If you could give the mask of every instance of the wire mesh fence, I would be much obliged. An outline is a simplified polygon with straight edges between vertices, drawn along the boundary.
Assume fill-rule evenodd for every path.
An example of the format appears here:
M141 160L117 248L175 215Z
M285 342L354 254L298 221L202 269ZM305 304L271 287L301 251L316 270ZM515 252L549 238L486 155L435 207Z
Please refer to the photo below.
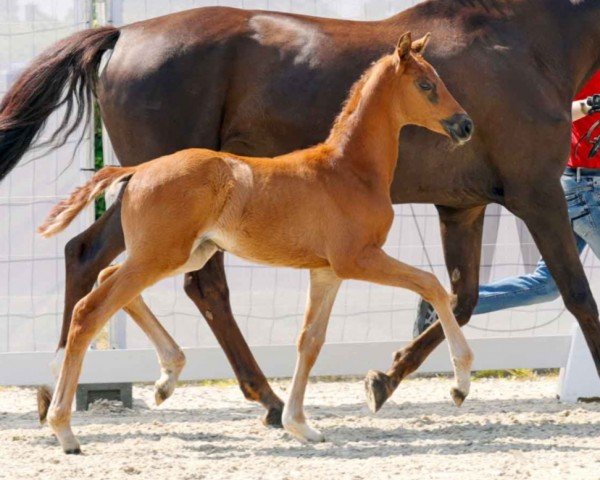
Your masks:
M281 345L294 343L303 314L308 277L305 272L286 269L276 269L254 265L228 255L226 265L234 314L250 345ZM328 343L402 341L410 338L418 299L410 292L358 282L345 282L336 301L328 334ZM416 4L417 0L353 0L341 2L333 0L174 0L157 2L146 0L112 0L108 16L112 22L119 25L190 8L215 5L291 12L299 14L335 17L356 20L369 20L386 18ZM508 276L532 272L540 256L525 226L501 207L494 205L488 209L484 237L481 276L483 282ZM436 273L448 284L440 237L437 211L430 205L404 205L395 207L396 218L385 249L396 258ZM466 332L470 338L569 334L572 318L565 312L561 300L547 304L474 317ZM179 343L190 347L216 346L216 341L193 305L183 292L182 279L176 278L162 282L148 291L145 296L149 304ZM149 346L148 341L132 322L121 321L113 325L120 330L118 344L132 348ZM598 265L592 254L586 257L586 267L592 282ZM114 154L107 157L116 162Z
M15 351L53 350L59 332L64 290L64 243L93 220L92 209L64 233L50 241L34 237L34 230L52 205L90 175L80 169L93 165L90 137L86 135L84 143L75 151L76 135L63 147L34 160L42 151L32 151L0 186L0 352ZM257 266L228 255L226 263L234 314L251 345L282 345L294 343L304 308L308 274L301 271ZM48 45L72 32L90 26L92 19L92 1L71 0L0 1L0 94L4 94L13 80L31 59ZM344 282L334 310L327 341L334 343L404 340L411 337L417 297L409 292L357 282ZM346 18L355 20L385 18L418 2L395 0L237 0L233 1L151 0L114 0L107 4L106 19L118 25L197 6L222 5ZM524 225L498 206L490 206L487 214L482 259L482 281L530 272L538 259L538 253ZM436 273L448 284L442 252L437 214L431 205L402 205L395 207L396 218L385 249L397 258ZM551 303L474 317L467 331L469 337L524 336L568 334L573 319L565 313L561 300ZM198 312L183 291L181 277L159 283L145 295L151 307L180 344L191 347L215 346L216 342ZM124 321L122 316L112 323L113 347L132 348L150 347L148 341L132 322ZM584 263L594 291L598 291L598 259L584 252ZM51 118L42 138L47 138L61 112ZM117 163L107 144L106 163Z
M35 235L35 228L47 214L51 207L86 178L80 167L90 166L91 156L89 136L76 149L79 138L83 132L79 130L62 148L49 152L39 148L32 149L0 185L0 352L47 350L55 348L62 316L64 285L64 258L63 251L65 242L93 220L89 212L81 217L66 232L49 241ZM31 0L25 1L3 0L0 4L0 97L4 94L33 57L58 40L74 32L91 26L91 0ZM61 111L51 117L39 138L38 144L46 141L62 119Z

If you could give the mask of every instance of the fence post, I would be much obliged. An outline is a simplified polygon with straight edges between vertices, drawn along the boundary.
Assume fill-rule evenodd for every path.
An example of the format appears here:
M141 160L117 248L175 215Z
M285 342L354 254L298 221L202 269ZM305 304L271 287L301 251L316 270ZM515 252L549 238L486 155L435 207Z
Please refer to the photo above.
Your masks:
M566 366L561 369L559 380L558 396L563 402L573 403L580 400L591 399L600 399L600 380L590 352L581 330L579 326L575 324L572 330L572 337L569 355Z

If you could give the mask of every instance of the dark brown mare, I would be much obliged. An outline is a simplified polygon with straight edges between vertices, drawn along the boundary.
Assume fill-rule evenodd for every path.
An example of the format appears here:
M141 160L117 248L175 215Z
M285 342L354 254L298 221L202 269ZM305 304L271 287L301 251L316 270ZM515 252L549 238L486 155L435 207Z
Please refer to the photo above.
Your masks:
M478 126L473 140L465 148L448 151L446 141L417 127L404 129L399 156L420 160L404 166L391 187L394 203L419 202L438 205L446 259L458 301L455 314L461 324L467 323L477 301L480 254L485 206L492 202L500 203L526 222L558 285L567 306L581 326L600 372L600 325L596 306L575 247L559 179L568 155L571 122L570 107L573 96L600 65L600 1L591 0L430 0L382 22L354 22L224 8L197 9L142 22L119 29L105 28L81 32L59 43L36 61L13 86L0 106L0 175L4 175L18 162L47 116L60 102L62 88L67 87L67 99L80 98L73 111L80 113L91 90L102 52L115 48L96 90L105 123L121 164L133 165L188 147L203 147L251 156L273 156L322 141L348 89L367 65L387 50L403 30L412 30L416 36L431 31L434 39L427 56ZM201 270L186 276L185 290L206 318L232 364L245 396L267 407L266 423L280 424L282 406L252 356L232 316L221 253ZM118 202L102 219L66 245L67 287L61 347L65 344L74 304L90 291L100 271L124 249ZM388 374L371 372L367 384L375 400L372 408L379 408L406 375L414 371L444 338L439 322L398 353Z

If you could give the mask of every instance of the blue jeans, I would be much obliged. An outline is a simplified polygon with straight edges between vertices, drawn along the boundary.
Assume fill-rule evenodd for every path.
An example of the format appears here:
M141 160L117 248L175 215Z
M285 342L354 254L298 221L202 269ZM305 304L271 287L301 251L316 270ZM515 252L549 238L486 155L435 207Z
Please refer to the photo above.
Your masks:
M568 206L568 211L579 253L583 251L586 245L590 246L595 255L600 259L600 171L595 175L588 171L583 171L579 176L574 169L567 169L561 178L563 188ZM537 304L554 300L560 296L557 286L544 261L540 260L535 271L531 274L506 278L490 284L480 286L479 299L474 315L487 313L510 308Z

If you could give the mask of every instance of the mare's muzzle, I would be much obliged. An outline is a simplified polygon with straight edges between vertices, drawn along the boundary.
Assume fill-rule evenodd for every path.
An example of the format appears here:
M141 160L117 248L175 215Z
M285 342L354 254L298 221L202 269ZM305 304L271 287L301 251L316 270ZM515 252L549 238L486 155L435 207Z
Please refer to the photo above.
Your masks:
M466 114L456 114L451 117L441 122L444 128L449 135L457 144L462 145L471 139L474 129L474 124L470 117Z

